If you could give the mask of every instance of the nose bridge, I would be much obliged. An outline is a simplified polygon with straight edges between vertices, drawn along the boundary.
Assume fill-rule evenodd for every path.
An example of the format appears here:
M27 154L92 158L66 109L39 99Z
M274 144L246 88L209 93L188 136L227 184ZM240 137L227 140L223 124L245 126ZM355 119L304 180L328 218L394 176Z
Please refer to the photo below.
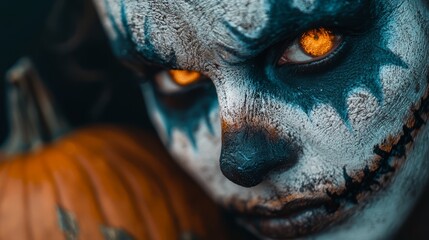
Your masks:
M298 158L299 146L290 139L279 132L275 125L271 124L273 122L272 115L273 108L270 107L270 94L256 89L244 83L235 82L229 85L222 85L223 89L218 92L220 108L220 113L222 125L222 149L220 161L221 170L226 177L235 183L245 187L251 187L256 185L263 181L274 169L286 169L294 165Z
M222 131L231 131L245 126L253 126L257 128L263 128L267 129L270 128L267 123L269 123L269 94L264 94L261 90L254 87L247 82L239 82L237 81L230 84L222 84L221 89L217 88L222 126Z

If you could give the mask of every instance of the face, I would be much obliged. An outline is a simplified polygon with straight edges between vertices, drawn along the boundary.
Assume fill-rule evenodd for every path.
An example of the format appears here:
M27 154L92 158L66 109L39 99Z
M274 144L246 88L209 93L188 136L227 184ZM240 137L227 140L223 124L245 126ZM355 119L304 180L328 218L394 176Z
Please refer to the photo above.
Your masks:
M135 69L143 69L148 82L141 86L155 127L171 154L208 192L214 199L235 213L240 223L261 238L285 238L309 236L332 239L354 236L358 239L389 238L403 222L427 180L429 165L427 160L429 133L425 123L428 118L429 13L428 2L423 0L348 1L344 0L262 0L148 1L126 0L94 0L117 55Z

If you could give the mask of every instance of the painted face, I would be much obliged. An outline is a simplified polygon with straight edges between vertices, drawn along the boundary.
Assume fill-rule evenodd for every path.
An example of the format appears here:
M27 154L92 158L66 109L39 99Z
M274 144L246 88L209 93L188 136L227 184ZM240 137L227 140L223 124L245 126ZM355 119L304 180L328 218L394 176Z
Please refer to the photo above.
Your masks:
M428 151L429 131L425 124L428 118L429 10L427 0L386 0L380 1L358 0L210 0L196 1L174 0L168 1L94 0L118 57L140 70L144 65L147 82L142 88L155 127L172 155L218 202L235 212L243 225L262 238L284 238L314 235L322 239L344 238L377 239L391 236L406 217L427 180L429 170Z

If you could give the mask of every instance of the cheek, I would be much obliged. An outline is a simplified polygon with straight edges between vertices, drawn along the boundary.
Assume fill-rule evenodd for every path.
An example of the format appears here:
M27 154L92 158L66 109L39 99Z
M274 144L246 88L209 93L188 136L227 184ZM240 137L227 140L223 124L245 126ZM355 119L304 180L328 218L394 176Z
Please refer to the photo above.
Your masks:
M160 107L162 104L156 96L152 87L148 85L144 85L142 89L146 104L153 124L161 139L174 160L178 162L180 166L199 182L213 197L218 198L224 191L239 192L234 189L228 190L232 186L223 176L219 168L219 158L221 150L221 130L218 104L214 103L209 111L203 116L195 116L191 119L186 118L172 120L171 112L166 112L164 107ZM176 123L179 120L180 124Z
M229 204L228 200L235 199L248 200L255 199L254 203L258 203L258 199L267 199L272 198L274 193L272 189L262 184L251 189L245 188L235 184L228 180L221 172L219 159L222 145L221 136L221 126L219 112L219 107L216 100L209 113L208 111L207 116L191 120L187 118L183 119L183 123L189 123L193 124L193 131L189 134L189 127L185 127L181 124L171 126L171 124L168 113L164 112L164 109L159 107L160 103L154 94L153 89L149 86L143 86L143 93L147 107L152 121L162 141L173 158L191 176L211 195L213 199L222 204Z
M164 121L168 121L160 110L156 105L148 104L152 120L157 131L160 135L169 152L182 168L200 184L212 197L212 198L220 203L225 203L227 199L235 198L240 199L248 199L257 198L270 195L270 190L262 187L257 187L253 192L234 184L224 177L220 169L219 160L221 149L221 127L218 107L213 108L210 112L208 118L212 127L208 128L207 119L199 119L197 126L192 133L192 140L189 136L189 134L185 129L178 127L174 127L170 136L166 135L168 123ZM147 100L150 94L145 94Z
M382 79L382 84L384 96L383 113L387 117L387 121L385 125L393 125L397 127L403 121L406 114L421 97L425 92L427 88L427 75L429 60L429 46L427 42L428 34L428 23L424 23L420 14L417 6L412 6L419 1L405 1L402 8L397 10L403 14L394 14L392 18L394 18L386 28L390 29L390 34L388 46L393 52L402 58L409 68L403 69L393 66L383 68L381 73Z
M207 128L206 120L201 119L192 133L194 140L193 144L187 133L182 129L178 128L174 128L172 132L171 139L168 149L175 159L194 176L198 178L200 182L211 182L218 178L219 170L219 158L221 150L221 142L220 123L217 108L210 112L208 118L213 128L211 129Z
M343 144L339 147L346 153L351 151L347 149L358 148L364 154L354 154L351 158L359 159L361 157L370 156L375 145L379 144L390 135L396 135L401 132L404 125L415 107L427 90L427 82L429 58L429 47L427 43L428 25L423 21L419 11L418 3L413 1L405 1L397 13L392 13L392 19L387 26L383 26L383 38L387 39L387 48L404 61L407 67L391 65L383 66L374 78L381 78L382 98L378 100L368 89L356 89L350 93L347 99L348 116L349 122L348 131L342 131L341 124L334 124L339 127L332 128L332 114L326 111L322 114L319 110L319 117L312 117L322 120L318 123L320 127L321 137L332 146L337 146L335 139ZM322 134L326 132L331 134Z
M397 11L391 15L392 19L387 26L384 26L384 35L387 40L387 47L404 61L407 67L405 68L399 66L389 65L382 67L379 73L383 96L381 101L376 101L371 97L365 97L366 94L356 94L348 98L349 112L349 116L353 126L353 131L358 141L360 139L370 147L380 143L390 135L394 136L401 132L403 127L412 114L412 110L417 108L417 106L428 87L428 82L429 46L427 43L427 23L423 23L422 19L417 6L413 6L418 1L405 1Z
M388 46L393 52L402 58L407 65L409 69L399 69L396 67L385 67L382 72L383 79L382 84L385 97L385 108L394 111L411 106L425 93L427 86L427 75L429 60L429 45L427 39L429 38L428 31L429 24L426 12L426 18L422 16L422 7L419 1L405 1L398 10L396 14L392 14L392 20L386 28L390 30ZM396 114L401 116L401 113Z

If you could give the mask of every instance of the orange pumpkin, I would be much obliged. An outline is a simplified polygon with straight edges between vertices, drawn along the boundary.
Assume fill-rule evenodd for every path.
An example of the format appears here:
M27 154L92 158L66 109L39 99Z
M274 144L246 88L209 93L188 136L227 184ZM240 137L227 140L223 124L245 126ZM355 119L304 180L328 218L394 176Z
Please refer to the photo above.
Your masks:
M0 184L2 191L0 198L0 239L61 239L67 234L69 239L121 239L106 235L124 234L129 235L131 239L177 239L184 234L191 233L204 239L225 239L222 230L221 218L218 210L202 192L173 165L168 165L167 158L162 151L155 151L160 148L151 137L136 136L128 130L109 126L86 128L67 136L54 144L46 146L39 150L30 153L3 158L0 167Z
M0 239L86 239L90 240L103 239L157 239L161 240L176 239L192 239L191 234L201 239L228 239L226 228L219 210L193 182L173 164L155 138L138 130L107 126L89 127L67 135L51 144L40 145L43 135L39 130L41 125L48 129L58 129L50 132L51 135L63 131L58 116L55 121L45 120L57 115L48 95L34 69L26 61L12 72L9 78L14 84L9 96L14 106L21 106L13 114L16 127L10 140L3 148L3 154L0 158ZM15 153L29 148L32 150L23 153ZM31 113L39 116L35 121Z

